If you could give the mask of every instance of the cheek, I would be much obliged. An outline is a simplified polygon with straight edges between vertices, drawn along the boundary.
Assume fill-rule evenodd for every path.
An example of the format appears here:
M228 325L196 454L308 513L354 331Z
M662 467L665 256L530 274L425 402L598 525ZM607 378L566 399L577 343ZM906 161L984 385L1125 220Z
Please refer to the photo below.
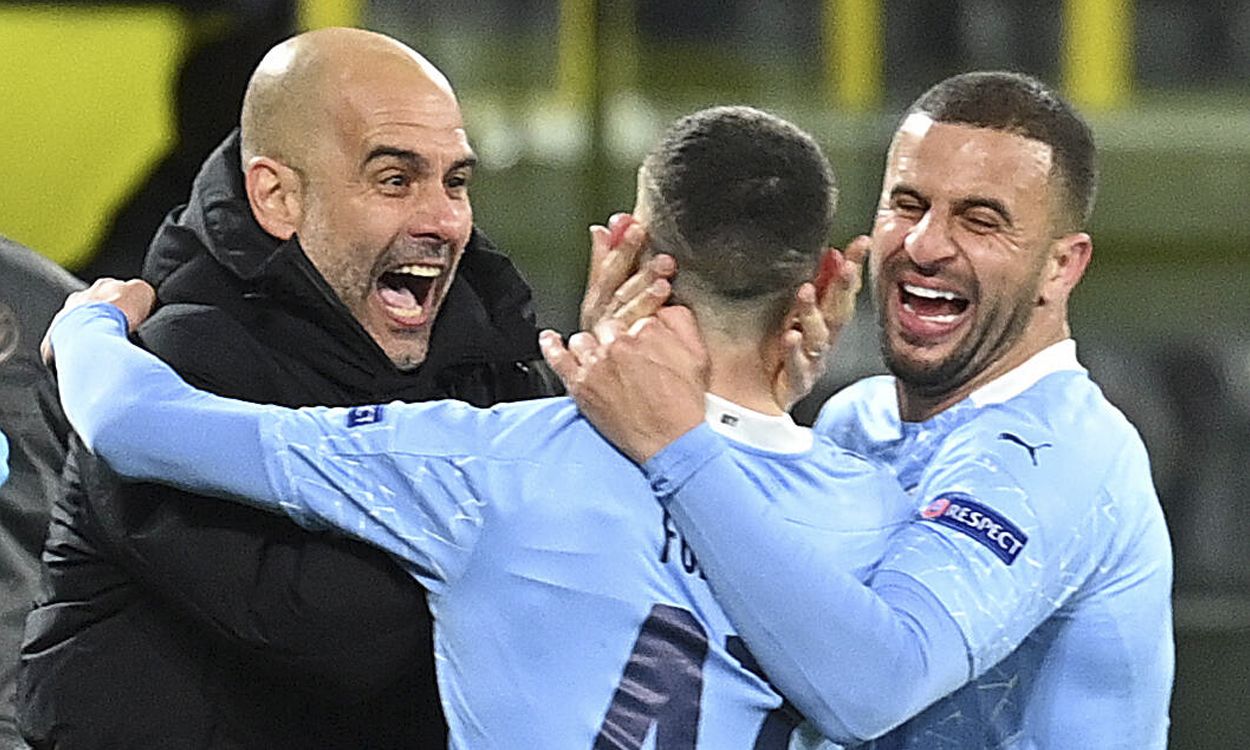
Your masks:
M469 237L472 229L473 221L473 212L471 203L466 199L461 210L457 213L457 222L460 228L459 237L461 244L467 243Z

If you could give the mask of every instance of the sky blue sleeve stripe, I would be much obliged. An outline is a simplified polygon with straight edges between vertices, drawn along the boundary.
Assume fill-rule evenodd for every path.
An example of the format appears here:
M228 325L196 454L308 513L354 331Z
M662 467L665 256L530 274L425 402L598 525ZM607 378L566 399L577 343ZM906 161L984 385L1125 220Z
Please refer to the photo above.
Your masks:
M0 434L0 485L3 485L7 479L9 472L9 467L8 463L9 455L9 448L7 438L2 431Z
M74 309L60 319L51 330L61 396L68 419L85 443L122 476L142 480L165 481L196 492L233 497L276 510L281 497L269 480L263 457L260 424L274 408L225 399L193 389L162 361L126 340L126 319L119 309L107 303L94 303Z
M826 735L838 742L853 742L881 735L969 679L966 645L955 622L926 588L902 575L881 578L868 587L843 570L834 550L822 549L791 533L760 490L731 458L723 441L705 424L685 435L646 463L644 471L694 551L718 599L775 685Z

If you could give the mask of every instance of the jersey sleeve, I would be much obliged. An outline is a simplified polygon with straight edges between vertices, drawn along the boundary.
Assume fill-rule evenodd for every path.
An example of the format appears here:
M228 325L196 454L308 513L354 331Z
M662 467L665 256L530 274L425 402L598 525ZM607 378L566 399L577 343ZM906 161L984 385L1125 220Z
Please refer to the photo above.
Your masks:
M292 410L225 399L191 388L160 360L125 340L126 320L113 305L91 304L71 311L53 328L53 343L60 373L60 390L68 416L86 444L122 475L132 479L168 482L189 490L221 496L285 513L306 527L338 529L392 553L426 584L438 585L462 568L481 523L481 503L475 498L469 473L461 470L487 423L481 411L453 403ZM403 435L404 450L399 452L396 435Z
M752 481L730 455L726 444L706 425L699 426L657 454L643 466L656 493L695 552L717 598L770 679L822 733L834 741L852 743L881 735L969 679L968 666L961 631L927 588L903 578L866 585L849 571L845 551L794 529L781 518L766 492ZM841 490L866 502L881 502L901 489L889 474L881 471L848 479Z

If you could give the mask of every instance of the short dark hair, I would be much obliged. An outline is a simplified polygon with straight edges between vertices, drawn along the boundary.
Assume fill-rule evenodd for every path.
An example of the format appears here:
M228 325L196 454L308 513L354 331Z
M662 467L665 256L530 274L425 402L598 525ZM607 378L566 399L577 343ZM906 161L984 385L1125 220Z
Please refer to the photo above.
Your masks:
M1059 178L1064 190L1062 210L1069 230L1079 229L1087 223L1093 208L1097 179L1093 136L1088 124L1066 100L1040 80L1024 74L1000 71L979 71L956 75L940 82L927 91L912 105L907 114L923 113L939 123L959 124L1009 132L1049 145L1053 156L1052 169Z
M642 192L651 213L648 230L653 250L674 255L679 269L673 296L684 302L696 296L720 309L731 307L749 311L766 326L776 324L799 285L811 279L829 235L836 201L836 189L832 169L816 142L805 132L777 116L746 106L714 107L683 117L673 124L645 160L641 174Z

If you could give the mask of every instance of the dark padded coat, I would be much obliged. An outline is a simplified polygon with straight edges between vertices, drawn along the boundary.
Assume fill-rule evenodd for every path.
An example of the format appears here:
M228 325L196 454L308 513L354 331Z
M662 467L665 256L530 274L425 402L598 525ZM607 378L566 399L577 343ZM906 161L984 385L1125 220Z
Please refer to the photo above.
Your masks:
M49 570L43 601L28 619L19 699L23 730L34 743L59 748L442 748L447 736L435 690L429 619L422 589L382 552L335 535L305 531L283 518L245 507L209 501L155 485L120 485L86 452L74 451L79 486L57 507L47 551ZM187 208L173 212L153 241L143 275L157 287L161 308L139 331L139 340L199 387L241 399L290 405L343 405L453 397L479 405L552 394L554 381L540 363L529 290L512 265L476 230L436 322L426 363L413 372L397 370L317 274L295 240L280 243L255 224L244 197L236 134L211 155L197 179Z

